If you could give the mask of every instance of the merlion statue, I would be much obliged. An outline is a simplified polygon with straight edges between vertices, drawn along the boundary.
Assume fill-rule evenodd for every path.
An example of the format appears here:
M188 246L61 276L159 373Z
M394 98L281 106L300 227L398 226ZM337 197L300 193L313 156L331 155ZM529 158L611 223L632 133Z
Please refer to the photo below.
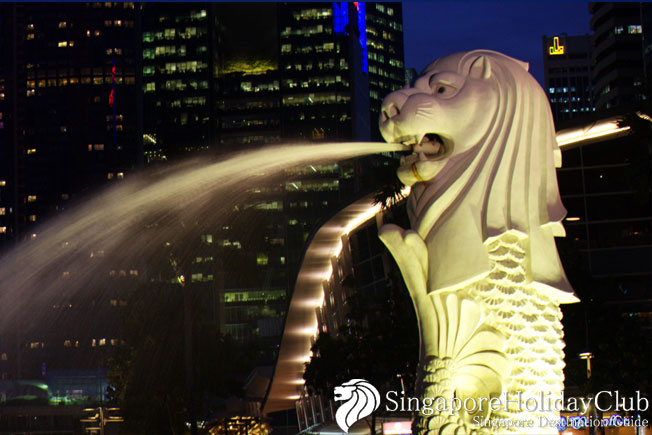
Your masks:
M379 128L386 140L412 146L414 153L402 159L397 175L411 190L407 206L412 229L406 230L392 224L381 227L380 236L400 268L415 307L420 328L421 350L417 390L421 397L434 403L434 413L420 411L413 424L413 433L424 434L509 433L556 434L559 411L553 402L563 393L563 334L559 304L578 301L565 275L553 239L566 234L561 222L566 212L560 200L555 169L561 165L561 155L556 139L549 105L544 92L528 72L528 64L493 51L477 50L449 55L428 65L412 86L392 93L384 99Z

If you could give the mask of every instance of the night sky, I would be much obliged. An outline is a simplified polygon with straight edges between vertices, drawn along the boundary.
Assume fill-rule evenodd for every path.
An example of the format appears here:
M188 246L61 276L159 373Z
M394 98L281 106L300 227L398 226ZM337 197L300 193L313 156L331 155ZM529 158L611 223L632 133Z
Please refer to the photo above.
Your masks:
M589 19L588 6L587 2L571 1L563 2L505 1L501 2L489 1L416 1L408 0L403 2L403 16L405 47L405 67L415 67L418 73L431 61L444 55L459 51L474 49L489 49L498 51L530 63L530 71L541 84L543 81L542 39L542 35L554 36L565 32L569 35L581 35L589 33Z

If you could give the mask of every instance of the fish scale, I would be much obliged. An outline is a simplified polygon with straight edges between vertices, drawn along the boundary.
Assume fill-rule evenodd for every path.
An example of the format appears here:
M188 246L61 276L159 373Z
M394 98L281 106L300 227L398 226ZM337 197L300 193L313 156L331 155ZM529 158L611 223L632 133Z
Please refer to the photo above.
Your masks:
M544 405L533 411L516 409L513 405L492 413L489 419L506 419L512 421L534 421L534 427L502 428L493 431L471 424L470 419L458 413L442 412L427 416L420 412L415 423L418 433L437 434L467 434L482 435L491 433L548 434L558 434L557 428L548 426L540 427L539 421L558 421L559 413L549 409L547 399L559 398L563 390L564 347L561 321L562 315L558 304L537 289L526 285L527 279L524 264L526 257L524 245L528 240L506 233L492 241L488 246L492 268L491 272L483 279L456 290L460 297L470 297L481 305L485 316L484 323L496 330L507 332L504 351L511 363L504 387L510 398L515 400L520 391L524 402L530 393L540 402L540 391L544 392ZM435 357L425 364L421 398L455 397L454 373L458 368L452 359L441 360Z

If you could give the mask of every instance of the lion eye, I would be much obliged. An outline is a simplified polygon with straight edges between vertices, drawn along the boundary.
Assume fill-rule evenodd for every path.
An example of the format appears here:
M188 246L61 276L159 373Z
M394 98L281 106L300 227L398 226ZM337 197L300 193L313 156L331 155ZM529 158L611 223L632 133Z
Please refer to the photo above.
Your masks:
M435 93L442 97L443 97L447 98L452 97L457 93L457 89L453 86L446 84L440 84L442 83L438 84L434 87Z

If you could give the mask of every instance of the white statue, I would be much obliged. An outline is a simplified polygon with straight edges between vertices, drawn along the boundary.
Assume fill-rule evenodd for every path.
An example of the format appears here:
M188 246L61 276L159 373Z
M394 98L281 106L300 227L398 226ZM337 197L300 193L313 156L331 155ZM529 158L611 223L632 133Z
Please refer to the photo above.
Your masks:
M558 433L554 425L560 414L545 403L531 411L522 406L528 397L557 399L563 390L563 336L559 304L577 302L560 263L553 237L565 235L561 222L566 212L559 198L555 168L561 166L561 154L557 144L549 105L544 92L528 72L528 64L493 51L479 50L449 55L429 64L413 86L394 92L384 99L380 127L385 140L412 145L414 153L401 161L398 177L412 188L407 207L412 229L407 231L395 225L384 225L379 235L398 263L416 308L421 338L421 370L418 387L421 397L440 400L469 399L461 411L435 411L433 415L419 414L412 431L419 434L476 433ZM507 394L508 404L503 398L474 410L471 405ZM521 427L532 419L534 427Z

